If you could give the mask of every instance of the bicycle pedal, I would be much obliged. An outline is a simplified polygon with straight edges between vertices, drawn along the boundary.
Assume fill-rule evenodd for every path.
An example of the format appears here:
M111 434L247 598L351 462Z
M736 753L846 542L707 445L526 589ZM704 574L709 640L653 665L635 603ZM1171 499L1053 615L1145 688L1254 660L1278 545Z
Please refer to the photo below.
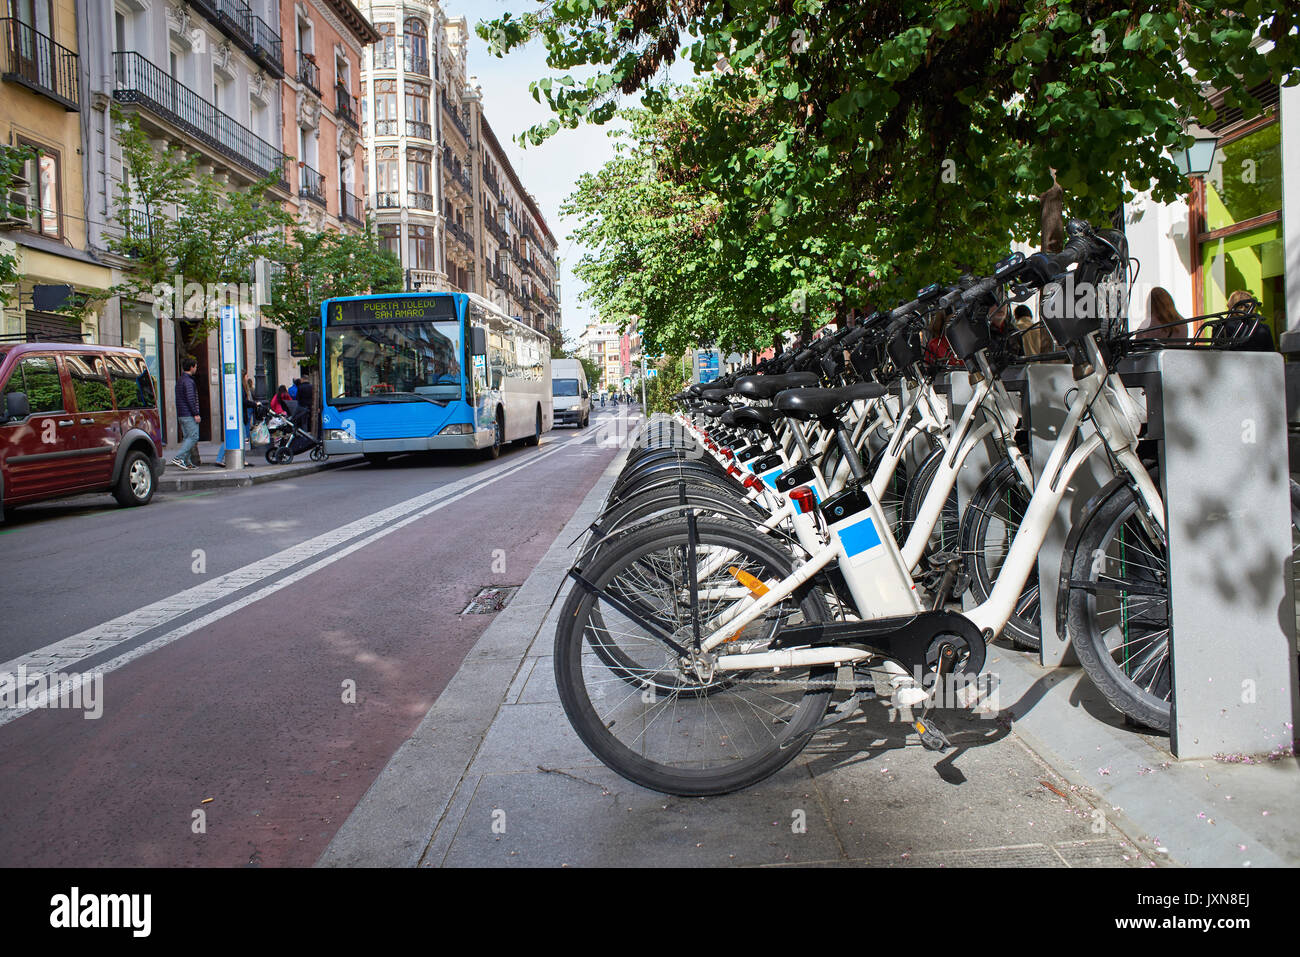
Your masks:
M933 569L943 569L952 563L962 563L962 558L959 553L948 551L941 551L930 554L927 558L927 562Z
M932 723L924 719L918 719L913 722L913 728L918 732L922 746L927 750L934 751L942 751L952 746L947 736Z

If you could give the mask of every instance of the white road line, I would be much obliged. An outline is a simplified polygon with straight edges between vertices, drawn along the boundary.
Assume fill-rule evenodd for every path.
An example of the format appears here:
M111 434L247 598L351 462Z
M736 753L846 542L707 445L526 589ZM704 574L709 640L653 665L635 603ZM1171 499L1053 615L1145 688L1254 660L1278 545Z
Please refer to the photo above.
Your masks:
M484 474L469 477L396 504L236 570L1 664L0 673L14 674L21 666L30 675L57 671L66 672L88 658L111 650L114 646L282 573L284 569L325 553L363 534L368 537L259 591L191 623L195 627L216 620L315 571L374 540L584 440L585 436L559 443L520 463L505 463ZM195 629L188 625L156 640L165 644ZM7 709L0 713L0 726L30 709ZM155 640L140 647L152 650Z

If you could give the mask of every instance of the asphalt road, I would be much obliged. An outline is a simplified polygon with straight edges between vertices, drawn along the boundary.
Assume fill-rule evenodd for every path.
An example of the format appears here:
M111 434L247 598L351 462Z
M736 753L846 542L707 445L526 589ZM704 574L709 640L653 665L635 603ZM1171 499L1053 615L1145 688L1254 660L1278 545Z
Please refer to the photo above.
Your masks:
M0 530L3 584L0 594L0 676L23 667L91 676L81 708L0 707L0 866L183 865L248 866L311 865L404 738L413 731L492 617L461 614L481 587L521 584L616 453L601 437L619 431L608 412L583 433L555 429L535 448L508 449L496 463L456 456L398 458L383 468L361 464L265 485L192 494L159 494L147 508L126 510L99 496L21 509Z

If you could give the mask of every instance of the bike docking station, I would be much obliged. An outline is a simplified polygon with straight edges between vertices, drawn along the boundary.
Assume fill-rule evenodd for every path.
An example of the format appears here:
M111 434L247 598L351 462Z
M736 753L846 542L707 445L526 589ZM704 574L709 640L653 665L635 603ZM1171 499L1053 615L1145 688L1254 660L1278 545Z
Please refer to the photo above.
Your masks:
M1142 457L1158 461L1157 483L1165 503L1168 565L1168 602L1146 602L1147 615L1166 614L1173 643L1169 655L1173 698L1169 751L1179 760L1285 752L1292 746L1300 707L1297 674L1296 608L1291 564L1292 536L1286 396L1281 354L1194 348L1167 348L1129 355L1116 366L1122 381L1147 410ZM1061 589L1071 583L1062 558L1074 550L1070 535L1092 499L1114 475L1100 450L1076 471L1039 554L1037 570L1042 643L1038 663L1047 670L1074 665ZM1059 362L1032 362L1003 376L1009 392L1023 394L1031 463L1036 483L1067 414L1062 400L1075 385L1072 366ZM999 453L988 438L970 453L958 476L956 491L961 515ZM948 389L954 420L973 396L969 374L955 370L950 376ZM1092 423L1084 421L1077 441L1084 442L1093 432Z

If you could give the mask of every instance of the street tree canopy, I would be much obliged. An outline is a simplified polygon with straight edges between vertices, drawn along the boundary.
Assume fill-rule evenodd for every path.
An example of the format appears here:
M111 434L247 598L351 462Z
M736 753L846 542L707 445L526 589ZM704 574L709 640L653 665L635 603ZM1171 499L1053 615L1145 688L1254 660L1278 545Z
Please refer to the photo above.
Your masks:
M657 166L674 168L680 192L640 198L716 211L702 237L715 254L717 270L738 269L732 283L766 301L795 297L821 316L872 300L883 303L909 295L921 284L992 265L1012 239L1038 239L1043 196L1059 184L1071 214L1103 221L1138 190L1170 202L1186 188L1168 153L1185 145L1188 121L1214 122L1205 89L1223 90L1225 106L1253 115L1261 106L1248 91L1262 84L1300 81L1300 7L1247 0L1229 7L1220 0L1169 0L1145 3L1068 0L831 3L814 0L683 0L679 2L558 0L530 13L505 15L478 27L499 54L539 38L557 75L538 79L530 88L555 114L525 136L538 145L566 126L611 120L626 97L637 93L651 117L632 133L640 148L658 145ZM636 171L623 155L590 182L580 183L574 207L590 206L601 185L633 187ZM647 333L658 335L651 284L624 271L626 311L645 314ZM670 291L662 310L705 311L692 296L706 287L703 256L684 254L697 284ZM707 83L686 99L666 83L663 70L684 52ZM687 226L671 217L663 226L634 225L654 235L646 249L661 250ZM637 264L629 249L611 271ZM678 136L663 135L675 117Z

